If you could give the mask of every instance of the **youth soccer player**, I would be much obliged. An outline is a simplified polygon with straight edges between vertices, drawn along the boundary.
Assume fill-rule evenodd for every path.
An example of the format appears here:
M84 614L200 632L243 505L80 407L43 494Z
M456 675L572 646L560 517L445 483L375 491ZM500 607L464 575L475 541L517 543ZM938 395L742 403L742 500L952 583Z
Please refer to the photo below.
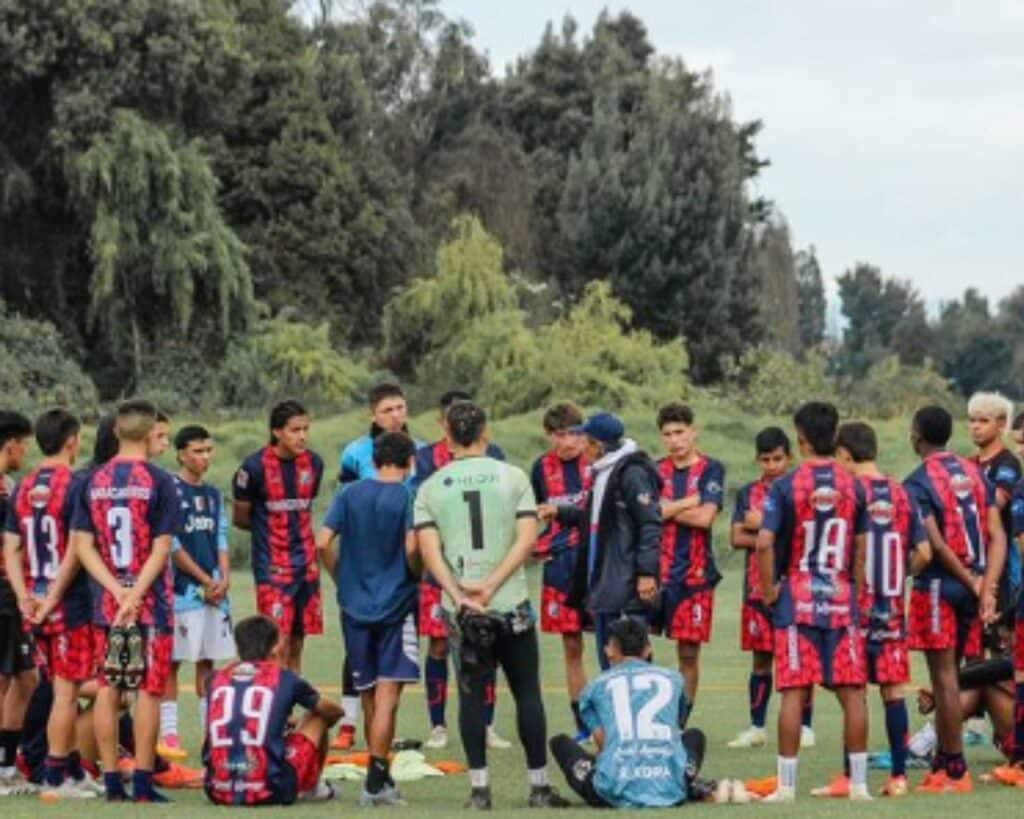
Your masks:
M772 670L774 639L770 614L761 597L755 548L757 536L763 519L763 504L773 483L787 472L791 463L791 443L785 432L777 427L769 427L760 431L755 439L755 452L761 475L759 479L743 487L738 493L730 530L732 548L746 551L741 616L741 650L752 653L752 668L748 685L750 725L727 745L733 749L761 747L766 743L766 715L773 685ZM807 718L808 704L801 732L801 747L814 746L813 733Z
M856 619L855 588L862 584L866 549L866 508L863 490L857 480L833 461L839 415L831 403L811 402L802 406L794 416L799 450L804 459L799 467L774 483L763 506L763 520L756 547L762 600L773 612L776 685L781 695L779 720L777 789L765 801L782 803L795 801L802 706L814 685L822 685L835 691L844 714L844 745L850 759L850 800L870 800L867 788L867 721L864 695L867 673L864 639Z
M223 806L289 805L301 795L321 800L333 798L334 791L320 780L327 751L327 730L341 717L341 707L319 694L309 683L284 666L288 659L285 636L271 619L258 615L240 620L235 631L239 660L213 673L208 679L209 716L203 749L205 774L204 789L210 801ZM289 724L293 707L300 706L309 711L292 731Z
M575 405L567 402L553 405L546 411L542 423L551 448L533 463L530 480L543 518L549 521L546 531L538 538L535 553L544 563L541 608L541 631L561 635L566 677L572 711L576 722L578 740L584 739L589 733L580 716L579 701L586 682L583 660L583 613L567 604L575 572L576 550L580 536L579 528L562 525L557 518L557 507L570 506L584 507L591 482L583 452L585 437L571 430L583 424L583 415Z
M441 589L429 574L424 577L419 590L419 635L428 639L428 647L424 678L431 732L425 744L429 749L442 749L448 746L448 734L445 715L448 696L448 629L441 600ZM418 447L411 483L415 491L432 475L453 460L453 455L446 424L446 412L456 402L473 400L468 392L452 389L441 396L438 423L444 433L443 437L432 444ZM487 737L488 747L492 749L508 749L512 744L499 735L493 726L495 707L496 679L492 676L485 680ZM495 443L487 442L486 456L503 461L506 455Z
M394 737L397 711L403 686L419 680L416 614L418 584L415 571L416 543L412 527L412 493L404 482L412 467L416 444L404 433L383 433L374 440L374 461L377 477L365 479L339 490L332 503L317 539L328 572L333 576L337 587L345 649L355 686L361 696L370 760L360 804L367 807L405 804L390 777L388 757Z
M186 755L178 737L178 673L182 662L195 663L195 689L198 700L201 731L205 731L206 710L205 679L212 671L214 663L235 657L229 601L230 567L227 517L220 491L203 479L211 464L214 447L210 433L203 426L184 426L177 434L174 441L179 468L175 481L181 496L182 527L173 540L171 558L173 572L174 606L176 624L172 665L167 694L161 705L161 742L157 749L159 754L169 759L180 759Z
M129 656L129 668L144 669L135 710L136 767L133 776L133 799L137 802L159 802L167 800L153 788L152 781L160 702L166 689L173 644L173 599L168 563L172 536L178 529L180 504L178 492L171 475L148 462L148 437L157 421L157 410L150 401L132 400L121 403L117 410L116 433L119 443L118 455L93 473L80 492L72 520L73 546L82 565L101 588L94 621L95 656L104 662L112 637L127 642L121 653ZM117 765L117 723L121 691L111 686L104 670L100 671L95 723L108 801L122 801L127 798ZM141 628L141 641L128 640L114 628L134 624Z
M7 577L8 571L0 560L0 706L0 795L12 795L32 791L16 768L15 761L21 737L24 713L36 683L36 675L30 639L24 629L18 603ZM20 413L0 410L0 514L6 515L6 507L13 485L8 475L21 469L32 432L30 420Z
M300 673L305 637L322 634L323 620L319 573L312 519L312 504L319 491L323 472L323 463L319 455L307 448L311 419L304 405L289 399L272 408L269 421L270 443L247 457L235 474L233 485L234 500L232 514L234 525L251 533L253 575L256 585L258 611L278 623L284 638L288 668Z
M47 727L49 751L45 764L44 787L40 796L46 801L96 797L95 791L67 777L69 756L73 750L79 685L94 676L92 636L92 599L86 574L79 572L77 560L67 544L77 488L72 468L79 452L79 421L65 410L55 409L42 414L35 423L36 438L44 460L23 479L9 501L5 525L4 558L21 613L32 628L36 662L53 684L53 701ZM57 590L59 570L72 576Z
M908 793L906 767L909 720L903 689L910 680L909 655L906 636L905 585L907 572L917 574L931 561L931 550L916 506L898 481L881 473L876 464L878 445L874 429L861 421L840 425L837 442L837 462L857 477L864 491L868 518L867 522L865 584L859 594L860 623L867 640L868 682L878 685L884 709L886 730L892 763L890 777L881 790L882 796L901 797ZM813 793L822 796L847 796L849 789L848 772Z
M908 628L909 648L925 652L935 698L938 751L932 760L932 770L915 790L928 793L969 793L973 786L962 751L962 725L957 668L963 657L980 657L982 624L995 621L997 585L1005 562L1006 540L993 490L975 464L946 450L953 431L953 418L943 407L927 406L914 413L910 442L923 462L903 483L919 508L935 558L913 583Z
M415 523L423 562L448 596L460 630L459 656L460 730L470 770L471 795L466 807L488 810L491 806L484 713L486 673L501 665L515 700L520 737L526 753L531 807L562 807L568 804L549 784L546 766L546 720L540 686L538 640L523 565L531 553L537 535L536 505L528 478L521 470L486 456L486 414L470 401L453 404L447 417L455 460L424 483L415 500Z
M698 433L692 410L684 404L674 403L662 407L656 420L667 455L657 464L662 483L661 512L663 523L661 557L662 618L665 635L677 643L678 662L691 702L695 702L699 679L699 657L701 644L709 642L712 628L713 590L722 577L715 563L711 532L714 521L723 504L725 469L721 463L701 453L697 446Z
M598 754L590 754L564 734L551 739L551 750L570 786L590 807L639 808L673 807L689 800L691 786L702 764L705 746L704 734L695 729L683 731L690 708L679 673L650 664L651 651L646 625L625 617L612 623L606 651L611 667L585 688L581 701L581 712L598 746Z
M165 453L170 446L171 420L169 416L158 408L157 413L157 421L149 436L147 443L149 456L152 460L158 458Z

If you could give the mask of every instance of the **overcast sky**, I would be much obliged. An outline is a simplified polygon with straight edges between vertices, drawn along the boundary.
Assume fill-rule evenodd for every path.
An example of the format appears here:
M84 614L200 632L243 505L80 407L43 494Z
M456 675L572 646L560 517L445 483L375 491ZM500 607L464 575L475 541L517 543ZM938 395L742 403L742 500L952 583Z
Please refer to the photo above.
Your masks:
M477 45L489 53L496 72L538 43L546 21L571 13L587 32L602 9L629 9L643 20L659 53L682 56L692 68L712 68L719 88L730 93L737 118L764 120L758 151L772 162L760 181L761 192L774 200L788 219L796 246L814 245L830 281L858 260L870 261L891 274L911 279L932 305L973 285L993 297L1002 297L1024 276L1024 0L919 0L912 2L869 0L634 0L620 3L583 0L444 0L447 15L466 18L475 28Z

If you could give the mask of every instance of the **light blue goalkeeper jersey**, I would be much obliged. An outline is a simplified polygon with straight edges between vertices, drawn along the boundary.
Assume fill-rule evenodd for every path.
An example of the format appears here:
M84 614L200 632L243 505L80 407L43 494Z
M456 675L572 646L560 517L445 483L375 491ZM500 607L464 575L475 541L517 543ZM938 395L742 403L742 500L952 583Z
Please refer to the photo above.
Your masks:
M601 675L586 687L580 699L580 716L590 730L604 729L604 746L597 759L594 786L603 799L615 807L666 807L682 803L687 797L684 779L687 755L681 740L680 716L688 707L682 678L678 672L658 667L639 660L627 660Z

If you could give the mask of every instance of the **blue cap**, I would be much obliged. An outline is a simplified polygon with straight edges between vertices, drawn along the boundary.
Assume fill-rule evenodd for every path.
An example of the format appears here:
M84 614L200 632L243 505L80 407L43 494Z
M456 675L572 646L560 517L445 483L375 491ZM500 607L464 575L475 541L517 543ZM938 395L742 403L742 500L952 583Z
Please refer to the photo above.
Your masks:
M618 417L608 412L597 412L589 417L583 424L571 428L572 432L585 435L602 443L612 443L621 439L624 434L624 425Z

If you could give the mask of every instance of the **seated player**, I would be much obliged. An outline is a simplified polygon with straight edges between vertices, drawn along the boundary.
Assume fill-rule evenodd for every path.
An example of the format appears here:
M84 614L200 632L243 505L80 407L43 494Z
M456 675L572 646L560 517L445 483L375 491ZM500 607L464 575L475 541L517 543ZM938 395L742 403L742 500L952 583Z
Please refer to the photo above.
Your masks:
M839 427L836 461L857 477L865 493L868 519L865 583L859 595L859 614L867 642L868 681L879 686L892 762L891 775L881 791L882 796L901 797L908 793L906 770L909 719L903 689L910 680L910 664L906 637L905 598L906 575L919 573L931 561L931 548L923 529L919 512L900 483L880 472L875 463L878 445L874 430L864 422L850 422ZM837 777L827 786L813 791L815 796L842 797L849 793L849 770L842 776Z
M583 508L591 483L586 459L583 454L585 437L571 430L583 423L582 412L574 405L565 401L549 408L543 417L543 427L551 445L550 449L535 461L531 473L531 481L538 504L538 515L549 523L536 542L535 555L544 561L541 609L541 631L561 635L569 698L577 729L577 740L584 740L588 733L579 716L579 698L586 684L586 677L583 662L583 613L566 603L571 592L580 533L577 527L566 526L557 520L557 507L569 505Z
M92 634L92 598L88 580L68 542L72 512L80 487L72 469L79 450L79 421L65 410L55 409L44 413L36 420L36 440L45 459L21 481L8 507L4 554L21 611L32 627L37 665L53 686L53 701L47 727L49 753L46 759L41 798L45 801L96 797L96 789L68 774L69 758L73 750L79 686L94 677Z
M367 807L405 804L390 777L388 757L394 737L397 712L403 685L419 681L416 615L418 583L415 569L416 541L412 528L412 493L404 482L412 466L416 445L404 433L383 433L374 440L375 478L360 480L337 492L317 538L326 570L336 581L346 657L356 689L361 695L370 760L360 804Z
M333 798L334 790L320 779L327 752L328 730L343 714L340 706L320 695L310 684L285 667L287 660L279 627L266 616L258 615L240 620L234 633L240 659L213 673L208 679L207 696L209 705L207 729L203 749L206 794L213 803L226 806L285 805L294 803L298 797L320 800ZM293 730L289 728L290 716L296 704L309 711Z
M230 578L230 564L227 517L220 491L203 479L210 466L213 452L213 442L209 432L201 426L185 426L177 434L174 441L179 467L175 482L181 495L183 524L172 543L172 559L175 617L175 636L170 678L165 700L161 704L161 741L156 751L167 759L183 759L186 755L178 737L178 672L182 662L195 663L195 690L198 701L201 733L205 731L206 704L204 679L211 673L214 663L235 657L228 593Z
M774 636L771 624L771 616L760 595L755 547L757 535L763 519L762 507L771 485L788 471L791 463L791 443L785 432L776 426L760 430L755 439L756 459L761 471L759 479L743 487L738 493L730 530L732 548L745 551L745 567L741 613L741 650L752 653L752 667L748 686L750 725L728 744L729 748L738 749L764 746L767 738L765 729L768 705L772 690L773 646ZM813 747L815 739L810 724L811 702L804 708L800 747Z
M720 462L701 453L697 447L697 430L692 410L686 405L675 403L662 407L656 419L667 456L657 463L662 483L661 499L662 531L661 569L662 618L665 636L677 642L678 663L691 701L695 703L699 680L699 657L701 645L710 641L713 615L714 588L722 578L715 562L712 541L712 526L722 506L724 495L725 468Z
M680 673L650 664L651 649L646 626L634 619L623 618L612 623L606 650L611 667L588 685L581 696L580 713L599 751L592 755L566 735L554 736L549 745L570 786L590 807L649 808L677 806L691 798L691 787L704 758L705 736L697 729L683 731L690 708Z
M915 412L910 441L923 463L903 483L920 510L934 556L931 564L915 578L911 594L908 633L909 648L925 652L935 698L938 747L930 772L915 790L927 793L969 793L974 789L964 756L957 668L964 657L977 658L982 654L982 624L996 622L996 592L1005 561L1006 539L992 486L986 482L976 465L946 450L953 432L953 417L941 406L927 406Z
M765 604L772 608L777 689L781 692L777 788L765 801L784 803L795 801L802 708L811 689L818 684L835 691L844 713L844 745L850 760L849 800L871 800L867 787L867 718L864 694L868 670L864 640L856 618L855 588L862 584L866 541L866 508L863 489L856 479L834 462L838 416L834 405L809 401L794 416L802 465L774 483L764 505L764 518L757 542L760 590Z
M95 707L96 734L103 766L107 800L124 802L127 798L117 765L116 733L122 690L132 684L126 678L112 681L108 674L116 655L125 659L119 661L126 677L139 675L135 719L136 766L132 777L134 802L168 801L152 787L160 703L166 688L173 644L173 603L168 572L171 539L179 524L180 499L171 475L148 462L148 438L157 421L157 409L150 401L134 400L123 402L117 409L116 433L119 444L118 455L94 471L80 491L72 521L72 544L82 565L99 587L94 614L94 651L101 668ZM132 638L123 629L128 626L138 626L138 639Z

